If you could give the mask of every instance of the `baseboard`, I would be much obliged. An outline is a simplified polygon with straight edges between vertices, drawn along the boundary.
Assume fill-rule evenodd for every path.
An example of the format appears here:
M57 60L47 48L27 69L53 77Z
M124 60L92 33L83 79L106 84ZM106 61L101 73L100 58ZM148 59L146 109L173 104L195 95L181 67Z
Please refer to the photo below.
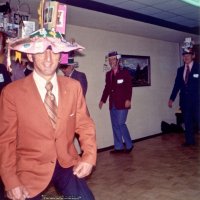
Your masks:
M156 134L144 137L137 139L134 140L134 144L135 143L149 139L163 135L163 133L160 133ZM107 147L98 149L97 151L98 153L110 150L114 148L114 145Z

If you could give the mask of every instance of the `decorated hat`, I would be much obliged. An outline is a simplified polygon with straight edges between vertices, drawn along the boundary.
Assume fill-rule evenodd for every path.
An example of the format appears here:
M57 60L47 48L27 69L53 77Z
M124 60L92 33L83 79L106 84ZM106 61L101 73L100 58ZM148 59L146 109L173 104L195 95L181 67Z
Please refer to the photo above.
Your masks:
M42 28L32 33L29 37L25 38L15 39L9 39L8 44L8 49L13 50L25 53L34 54L39 53L43 53L46 49L50 47L54 53L67 52L73 51L76 50L82 50L85 48L76 43L71 43L66 41L60 33L52 29L53 30L48 30L44 28Z
M74 61L74 57L68 57L68 59L66 60L62 60L62 62L60 62L60 68L67 68L68 66L72 66L77 68L78 66L78 62L76 62ZM62 58L62 55L61 56Z
M68 60L68 61L67 65L71 65L72 66L78 67L78 62L75 62L73 57L69 57Z
M108 53L108 57L118 56L116 55L118 55L117 51L113 51Z
M113 52L109 52L107 57L109 58L110 57L116 56L118 60L119 59L121 58L121 55L118 54L117 51L111 51Z
M189 54L194 54L194 50L193 45L194 47L194 41L192 41L192 38L185 38L185 40L182 47L182 55Z

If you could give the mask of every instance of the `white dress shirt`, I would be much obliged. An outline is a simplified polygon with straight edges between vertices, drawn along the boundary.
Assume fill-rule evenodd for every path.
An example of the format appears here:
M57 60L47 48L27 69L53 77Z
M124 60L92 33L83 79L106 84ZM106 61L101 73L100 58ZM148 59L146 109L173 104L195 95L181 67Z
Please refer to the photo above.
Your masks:
M185 64L183 76L184 81L185 79L187 69L187 65L188 67L189 65L190 73L193 65L193 60L191 63L187 64Z

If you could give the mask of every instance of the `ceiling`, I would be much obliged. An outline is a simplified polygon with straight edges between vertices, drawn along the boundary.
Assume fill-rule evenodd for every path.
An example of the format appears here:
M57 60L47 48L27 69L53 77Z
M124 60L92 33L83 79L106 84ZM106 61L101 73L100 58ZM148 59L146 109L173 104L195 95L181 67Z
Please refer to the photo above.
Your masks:
M147 37L175 42L182 42L184 37L192 36L194 39L199 41L200 19L200 7L197 7L180 0L109 0L58 0L59 2L68 4L67 23L80 26L91 27L106 30ZM38 18L37 14L37 10L40 0L10 0L11 8L16 9L19 4L20 11L30 12L31 16L36 19ZM7 0L0 0L0 3L5 3ZM200 0L193 0L200 3Z
M116 8L124 9L133 12L142 14L155 18L167 21L168 22L175 23L179 25L185 26L192 29L196 29L200 24L200 7L195 6L185 2L181 0L128 0L92 0L92 1L101 3L112 6ZM200 1L196 0L196 2L198 1L200 6Z

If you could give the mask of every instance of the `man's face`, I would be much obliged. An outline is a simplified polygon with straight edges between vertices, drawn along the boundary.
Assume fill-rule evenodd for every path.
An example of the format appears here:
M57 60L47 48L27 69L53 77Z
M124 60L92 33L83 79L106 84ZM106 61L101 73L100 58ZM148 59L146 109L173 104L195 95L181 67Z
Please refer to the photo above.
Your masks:
M73 70L75 68L71 65L66 66L65 68L61 69L63 73L67 76L69 76Z
M183 56L183 60L185 64L188 64L192 62L192 61L195 57L195 55L191 54L184 54Z
M109 60L109 65L110 65L112 69L116 69L118 66L118 62L119 62L116 56L111 56L113 57L109 57L108 62Z
M52 76L53 76L56 71L60 57L60 53L53 53L51 49L47 49L44 53L33 54L29 54L28 57L33 63L34 65L34 70L41 76L47 80L50 80Z

